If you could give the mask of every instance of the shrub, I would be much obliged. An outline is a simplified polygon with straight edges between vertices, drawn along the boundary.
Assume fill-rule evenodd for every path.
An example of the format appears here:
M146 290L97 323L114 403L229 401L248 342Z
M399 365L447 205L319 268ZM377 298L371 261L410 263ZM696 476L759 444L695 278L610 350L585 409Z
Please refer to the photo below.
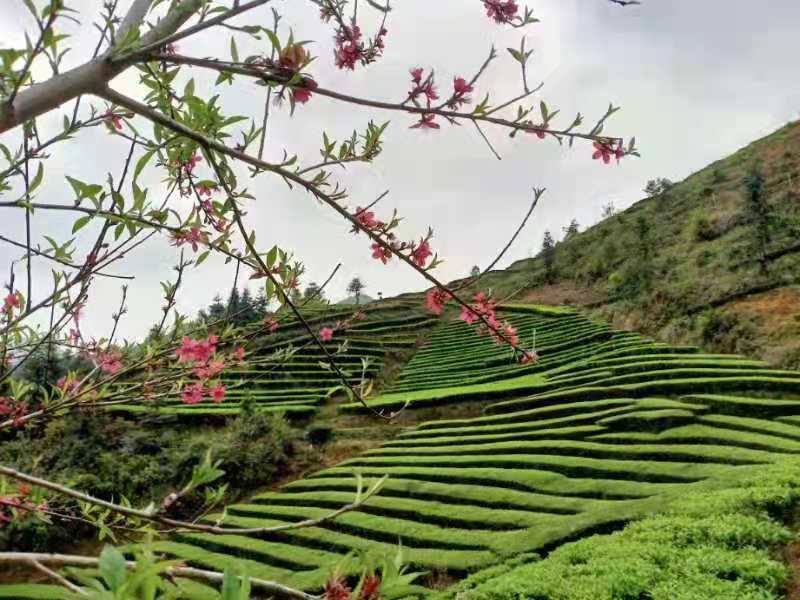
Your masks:
M291 452L289 425L281 414L260 412L252 415L243 415L234 420L223 437L214 447L213 455L222 461L220 467L226 472L226 480L236 487L250 487L270 482L282 470Z
M453 593L466 600L607 600L715 600L723 598L742 600L771 600L781 596L787 580L787 568L772 557L775 547L790 542L792 535L782 522L800 501L800 467L795 461L763 468L760 473L726 489L693 493L683 497L665 514L651 516L627 526L623 531L608 535L598 535L560 547L544 560L510 570L495 567L490 578L480 577L471 587L459 586Z
M705 215L701 213L696 213L693 217L690 226L691 235L694 240L699 242L715 240L719 235L718 230L714 222Z

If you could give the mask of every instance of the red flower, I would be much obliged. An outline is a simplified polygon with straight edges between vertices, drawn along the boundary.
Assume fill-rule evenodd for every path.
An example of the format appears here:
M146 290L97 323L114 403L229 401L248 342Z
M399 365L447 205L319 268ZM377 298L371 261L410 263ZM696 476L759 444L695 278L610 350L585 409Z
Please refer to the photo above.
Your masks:
M456 94L462 95L473 92L474 87L467 82L463 77L455 77L454 80L454 90Z
M471 98L466 95L474 91L474 87L470 84L462 77L455 77L453 86L455 91L448 104L449 108L456 109L462 105L471 102Z
M335 330L329 327L325 327L320 329L319 334L319 338L323 341L331 341Z
M207 196L211 198L212 192L216 191L216 186L212 185L198 185L197 188L197 192L199 196ZM213 208L207 200L200 202L204 202L209 203L203 205L204 209L212 212Z
M212 401L216 403L220 403L224 400L226 392L226 388L221 383L217 383L210 391Z
M105 115L105 120L109 123L117 130L122 130L123 126L121 118L117 115L112 112L113 111L108 111Z
M366 577L363 581L361 589L360 600L379 600L379 596L381 584L381 578L377 575L374 574Z
M20 294L19 292L9 292L4 301L4 305L2 311L7 314L11 314L15 308L21 308L21 303L22 305Z
M510 23L518 13L518 6L514 0L483 0L488 17L493 19L497 24Z
M430 246L427 240L421 240L419 245L412 251L411 257L413 262L420 268L424 268L428 258L433 254L430 248Z
M172 232L173 244L174 245L179 247L189 242L194 252L197 252L200 244L207 243L208 237L206 233L202 231L199 227L194 226L188 231Z
M244 363L245 352L245 348L239 345L234 351L233 355L239 365L243 365Z
M101 370L106 373L115 374L122 368L121 353L114 351L110 351L106 352L101 352L97 354L96 359Z
M19 494L24 496L29 494L31 490L29 486L25 484L21 484L20 486L19 484L18 490Z
M358 206L353 216L359 221L359 223L363 226L368 229L375 229L379 227L380 221L376 220L374 212L364 209Z
M182 392L182 402L186 404L196 404L202 402L203 398L203 387L202 383L194 383L185 385Z
M422 115L421 119L416 123L409 128L416 129L440 129L440 125L435 122L435 114L428 113Z
M410 70L412 82L416 84L420 84L424 70L421 66Z
M325 587L324 600L350 600L351 590L344 579L334 578L328 580Z
M318 87L316 82L311 79L304 79L304 87L295 87L292 91L294 101L298 103L304 104L308 102L312 96L312 91Z
M225 366L225 361L216 359L218 360L211 360L207 363L199 363L198 366L193 369L194 374L198 377L204 379L212 378L221 373Z
M181 346L174 351L179 360L179 363L194 362L205 364L216 352L216 344L219 342L217 336L211 335L205 340L193 340L186 336L183 337Z
M202 157L199 156L194 152L188 160L181 164L182 169L186 175L190 175L193 171L195 167L198 163L202 161Z
M462 306L461 313L459 319L467 323L467 325L471 325L480 318L478 314L474 309L464 306Z
M451 296L450 292L436 288L429 291L426 295L425 307L437 316L441 314L443 306L450 300Z
M392 256L392 252L388 249L383 248L380 244L376 243L371 244L372 254L372 258L379 260L384 264L388 263Z
M620 140L618 147L614 148L614 142L594 142L595 151L593 154L593 160L602 159L604 164L609 164L612 157L616 158L618 163L620 159L624 157L626 153Z
M344 25L338 30L335 38L336 42L336 47L334 52L336 66L341 69L347 69L354 70L357 62L364 59L364 54L360 43L361 37L361 31L358 25L354 24L350 27Z

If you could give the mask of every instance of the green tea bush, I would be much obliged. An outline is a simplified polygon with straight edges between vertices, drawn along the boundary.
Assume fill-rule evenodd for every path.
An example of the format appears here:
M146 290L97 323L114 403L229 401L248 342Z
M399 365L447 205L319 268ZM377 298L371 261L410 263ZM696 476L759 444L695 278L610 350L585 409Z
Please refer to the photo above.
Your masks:
M692 493L677 501L667 513L648 517L627 526L623 531L608 535L598 535L560 547L543 560L524 565L504 573L502 568L494 568L489 579L479 574L464 581L455 592L464 600L686 600L776 600L781 597L787 578L787 568L775 558L774 548L791 541L792 535L783 523L800 500L800 463L794 461L768 467L730 488Z

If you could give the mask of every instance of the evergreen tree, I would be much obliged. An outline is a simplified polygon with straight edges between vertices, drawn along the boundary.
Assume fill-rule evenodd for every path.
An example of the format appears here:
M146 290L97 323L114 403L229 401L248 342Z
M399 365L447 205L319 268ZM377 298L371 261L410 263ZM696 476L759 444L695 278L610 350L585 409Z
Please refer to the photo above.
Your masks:
M324 293L316 282L310 282L306 288L303 295L304 299L307 300L313 298L318 301L324 301Z
M762 272L767 271L767 261L766 257L770 240L770 213L764 193L764 178L760 172L754 170L744 180L746 192L746 209L748 219L753 226L754 232L752 238L753 252L760 264Z
M543 259L545 268L545 278L547 283L553 283L556 277L555 260L555 242L549 230L546 230L543 239L541 255Z
M231 291L226 308L226 314L229 318L233 319L235 314L240 310L241 301L238 289L235 286Z
M361 293L365 287L365 285L361 279L357 276L350 281L347 288L347 291L355 295L356 303L358 306L360 303L360 297Z
M565 234L564 241L568 241L572 238L579 233L579 225L576 219L573 218L570 223L568 227L562 229Z

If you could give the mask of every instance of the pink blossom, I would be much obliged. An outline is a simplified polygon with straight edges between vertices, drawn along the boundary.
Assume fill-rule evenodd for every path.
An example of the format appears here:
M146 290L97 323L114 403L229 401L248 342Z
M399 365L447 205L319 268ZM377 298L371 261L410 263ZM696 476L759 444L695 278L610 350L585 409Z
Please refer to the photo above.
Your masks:
M467 325L472 325L475 321L479 320L479 315L471 308L466 306L462 306L461 313L459 319L467 323Z
M616 158L617 162L626 155L626 154L621 141L615 149L614 142L594 142L593 145L595 149L593 156L594 160L602 159L604 164L609 164L612 157Z
M214 387L210 389L210 393L212 401L216 403L222 402L225 398L226 390L225 386L218 382Z
M264 323L265 327L269 333L273 333L279 328L279 324L273 316L268 316L270 317L265 318Z
M456 77L453 84L454 90L454 94L448 102L448 108L456 109L465 104L471 102L471 98L466 95L474 91L474 86L469 83L462 77Z
M538 362L539 358L538 354L535 351L527 350L522 353L517 362L521 365Z
M198 382L199 383L194 383L185 385L182 392L182 402L186 404L196 404L202 402L203 398L203 384Z
M244 346L239 346L233 351L233 356L239 365L244 364L245 350Z
M357 62L364 59L363 49L360 43L361 39L361 31L358 25L354 24L351 26L343 25L337 32L335 40L336 46L334 53L336 66L341 69L347 69L354 70Z
M436 114L427 113L422 115L421 119L416 123L409 128L416 129L440 129L440 125L435 121Z
M206 196L210 198L212 194L217 189L215 185L204 185L206 184L197 186L197 192L199 196ZM207 200L201 202L207 202L210 202ZM210 207L210 203L207 205ZM208 210L214 210L209 208Z
M428 241L426 240L421 240L419 244L412 252L411 257L413 262L420 268L424 268L429 257L433 254Z
M105 115L106 122L110 123L114 129L119 130L123 130L123 124L120 116L116 115L112 111L108 111Z
M21 308L22 300L19 292L9 292L9 294L5 297L4 301L4 305L2 311L7 314L11 314L15 308Z
M179 360L179 363L193 362L205 364L216 352L216 344L219 342L217 336L212 335L204 340L194 340L186 336L183 337L181 346L176 349L175 353Z
M424 70L421 66L410 70L412 82L416 84L420 84Z
M292 91L294 101L301 104L304 104L308 102L312 96L312 91L318 87L316 82L312 79L304 79L304 87L295 87Z
M193 251L197 252L200 244L207 243L208 237L206 233L201 230L198 226L192 226L189 231L180 231L172 233L172 244L179 247L188 242L191 246Z
M358 206L353 216L358 220L361 225L368 229L375 229L378 227L379 221L376 220L374 212L364 209Z
M372 258L379 260L384 264L388 263L392 256L392 252L390 250L383 248L379 243L374 243L371 245L372 253Z
M191 157L186 161L181 164L183 170L186 175L190 175L193 171L197 164L202 161L202 157L199 156L194 152Z
M320 329L319 334L319 338L323 341L331 341L335 330L329 327L325 327Z
M111 374L115 374L121 370L123 365L121 359L121 354L116 351L106 351L97 353L95 359L97 361L98 365L103 372Z
M167 55L174 55L177 53L178 49L178 45L171 43L167 43L163 49L163 53Z
M434 288L434 289L427 291L425 305L428 310L437 315L441 314L443 307L451 298L451 293L446 290L442 290L438 288Z
M496 23L505 24L512 22L518 11L518 6L514 0L483 0L486 11L488 17L493 19Z

